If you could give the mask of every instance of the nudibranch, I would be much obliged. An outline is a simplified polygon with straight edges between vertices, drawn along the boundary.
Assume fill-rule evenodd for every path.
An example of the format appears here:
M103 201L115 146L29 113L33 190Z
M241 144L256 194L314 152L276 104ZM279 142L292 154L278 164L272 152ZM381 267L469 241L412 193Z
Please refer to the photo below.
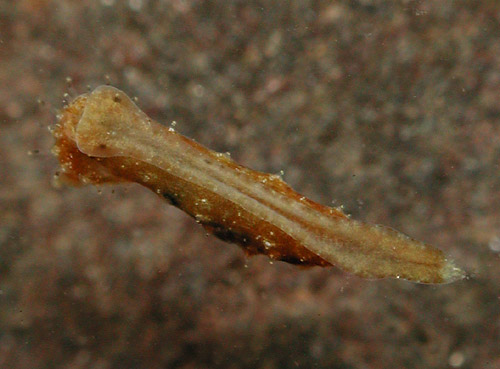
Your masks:
M141 111L125 93L111 86L100 86L92 92L77 97L61 111L53 131L56 141L53 151L58 158L61 166L60 176L73 184L94 184L136 182L150 189L167 201L185 212L218 238L240 245L248 255L264 254L273 259L305 266L336 266L343 270L365 278L399 278L421 283L448 283L464 278L464 273L437 248L411 238L389 227L368 224L350 218L338 209L321 205L297 193L278 176L259 172L237 164L227 155L214 152L167 127L154 121Z

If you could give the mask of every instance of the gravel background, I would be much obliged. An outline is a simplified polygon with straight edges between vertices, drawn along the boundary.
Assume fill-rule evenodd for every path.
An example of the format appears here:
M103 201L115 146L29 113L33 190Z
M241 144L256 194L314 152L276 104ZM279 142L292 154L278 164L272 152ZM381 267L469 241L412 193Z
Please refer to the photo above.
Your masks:
M496 1L286 1L104 0L98 1L0 0L0 367L5 368L385 368L500 368L500 4ZM444 286L427 286L392 280L366 281L333 269L304 269L258 257L247 259L238 248L208 236L194 221L139 186L56 188L51 183L59 164L49 151L54 141L46 128L55 122L55 114L65 101L105 82L138 97L138 104L152 117L167 124L176 121L176 130L219 152L229 151L237 162L267 172L285 171L284 179L298 191L324 204L342 205L357 219L393 226L414 237L439 246L474 276L470 279Z

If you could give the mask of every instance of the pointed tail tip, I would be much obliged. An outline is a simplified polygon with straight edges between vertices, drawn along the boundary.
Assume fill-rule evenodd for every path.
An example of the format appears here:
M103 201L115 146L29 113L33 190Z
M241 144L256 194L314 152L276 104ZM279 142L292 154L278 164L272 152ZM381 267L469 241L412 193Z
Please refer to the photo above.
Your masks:
M457 266L454 262L450 260L446 260L444 265L441 270L441 274L443 281L444 284L451 283L464 279L469 277L469 275L462 269Z

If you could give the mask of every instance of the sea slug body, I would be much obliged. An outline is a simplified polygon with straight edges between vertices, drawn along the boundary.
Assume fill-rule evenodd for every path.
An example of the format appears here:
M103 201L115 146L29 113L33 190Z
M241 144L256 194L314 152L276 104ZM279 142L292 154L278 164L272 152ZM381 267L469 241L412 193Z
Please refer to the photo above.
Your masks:
M53 151L58 157L62 168L61 175L74 184L96 184L126 182L136 182L150 189L173 205L183 210L216 236L224 240L238 244L249 254L264 254L273 259L306 266L335 266L364 278L399 278L422 283L448 283L463 278L464 273L438 249L384 226L366 224L349 218L339 210L321 205L304 197L292 189L278 176L255 171L237 164L226 155L214 152L151 119L137 107L127 95L114 87L100 86L90 93L79 96L63 110L53 131L56 141Z

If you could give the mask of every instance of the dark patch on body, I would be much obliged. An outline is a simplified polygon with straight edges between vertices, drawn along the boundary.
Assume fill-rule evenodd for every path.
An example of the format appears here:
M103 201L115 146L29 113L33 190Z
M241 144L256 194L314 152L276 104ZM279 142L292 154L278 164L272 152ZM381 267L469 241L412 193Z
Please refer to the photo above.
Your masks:
M171 205L178 207L180 206L180 204L178 200L175 196L168 193L163 193L161 194L163 198L170 202Z
M214 222L201 222L202 226L208 231L214 235L218 238L226 242L235 243L240 245L246 248L250 244L252 240L252 236L242 232L238 232L234 230L228 228L218 223Z
M312 254L312 258L308 255L301 256L286 252L282 249L278 248L268 249L263 245L263 243L257 240L250 234L225 227L225 226L215 222L206 221L201 223L204 228L215 236L223 241L236 244L242 247L248 256L263 254L270 256L272 259L281 261L296 265L308 266L319 265L325 266L330 264L319 257L319 256ZM307 255L309 252L305 251Z

